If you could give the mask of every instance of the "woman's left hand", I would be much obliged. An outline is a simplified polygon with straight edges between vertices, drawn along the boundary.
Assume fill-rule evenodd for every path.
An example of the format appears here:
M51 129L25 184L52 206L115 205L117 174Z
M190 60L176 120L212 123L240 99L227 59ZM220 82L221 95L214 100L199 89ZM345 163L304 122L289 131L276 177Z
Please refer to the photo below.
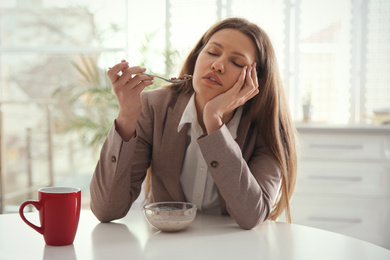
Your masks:
M223 120L224 116L228 115L233 112L236 108L245 104L249 100L255 96L259 92L258 87L258 82L256 70L256 63L255 63L248 67L249 66L244 67L237 81L232 88L210 100L204 107L203 116L204 123L208 134L209 134L219 129L223 124Z

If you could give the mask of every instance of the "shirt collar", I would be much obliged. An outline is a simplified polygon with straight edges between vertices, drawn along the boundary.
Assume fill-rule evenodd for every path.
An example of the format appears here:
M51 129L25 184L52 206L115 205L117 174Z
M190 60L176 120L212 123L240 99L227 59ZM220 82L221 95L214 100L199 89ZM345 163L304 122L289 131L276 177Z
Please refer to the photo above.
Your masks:
M186 123L192 123L194 122L194 118L196 118L197 112L196 113L195 101L194 97L195 97L194 93L193 93L183 113L180 121L178 127L177 131L180 132L183 127Z
M194 126L198 124L197 119L197 113L195 105L195 93L193 93L183 113L180 121L178 127L177 131L180 132L183 127L186 123L191 123L193 127ZM234 114L233 118L226 125L234 140L237 136L237 131L241 118L243 110L243 108L239 107Z

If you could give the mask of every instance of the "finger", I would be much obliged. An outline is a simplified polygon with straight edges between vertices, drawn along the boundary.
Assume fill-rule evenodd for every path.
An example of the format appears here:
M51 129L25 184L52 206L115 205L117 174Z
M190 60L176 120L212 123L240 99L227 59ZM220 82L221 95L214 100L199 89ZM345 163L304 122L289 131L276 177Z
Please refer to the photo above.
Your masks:
M253 82L251 76L252 78L252 66L248 66L246 70L246 76L242 85L241 85L238 95L239 93L240 98L246 98L246 97L250 91L251 92L253 88Z
M136 92L137 90L137 93L141 93L144 88L153 84L155 82L151 79L147 79L149 80L144 80L142 81L137 85L133 88Z
M250 86L252 86L254 84L253 80L252 76L253 78L253 66L249 66L247 69L247 75L245 79L245 85Z
M147 75L140 73L142 74L137 74L125 83L124 86L125 86L131 89L135 88L138 85L143 81L153 80L155 78L152 76Z
M236 90L238 92L243 86L244 85L247 72L247 68L249 67L245 66L242 70L237 81L233 87L232 88Z
M250 99L254 96L259 92L258 88L258 84L256 70L256 63L253 64L253 65L248 68L248 74L245 80L245 83L242 89L242 96L246 101Z
M251 92L250 92L248 97L247 100L251 99L252 98L258 94L259 92L258 88L253 89Z
M242 90L243 94L244 97L249 99L258 93L259 91L258 86L257 88L254 84L250 85L246 83L246 87Z
M244 95L248 94L246 93L251 93L255 90L258 89L258 81L256 71L256 64L254 61L253 65L248 68L248 74L245 80L245 84L243 87L243 91L244 89L246 90Z
M107 75L111 82L114 83L118 80L120 76L117 74L121 71L128 68L129 67L129 63L127 62L122 62L120 63L119 63L114 66L107 71Z
M138 74L133 77L133 79L136 83L138 80L138 82L146 80L153 80L154 78L153 76L147 75L140 73L142 74Z
M255 62L254 62L252 72L252 80L254 84L256 87L257 88L258 86L257 68L256 70L257 63Z
M146 84L146 86L153 84L153 78L147 75L142 74L138 74L124 85L126 87L130 89L134 89L138 87L141 83L144 84Z
M236 100L234 107L236 108L236 107L244 105L247 101L254 97L258 92L257 90L249 90L251 91L246 90L245 93L240 93L240 97Z
M135 67L130 67L122 71L122 75L120 77L117 81L118 86L119 85L123 85L128 84L126 83L132 79L134 74L138 74L146 71L146 68L142 68L138 66L133 66ZM137 84L136 82L135 86Z
M249 87L243 95L243 97L245 100L246 101L250 99L259 93L259 90L257 88L253 88L249 89Z

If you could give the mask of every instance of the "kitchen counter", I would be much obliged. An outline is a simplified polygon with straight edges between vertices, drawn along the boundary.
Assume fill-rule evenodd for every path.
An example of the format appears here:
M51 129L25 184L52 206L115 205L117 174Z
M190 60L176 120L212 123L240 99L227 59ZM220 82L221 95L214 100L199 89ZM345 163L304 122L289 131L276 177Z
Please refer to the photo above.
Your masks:
M297 183L292 202L292 216L294 223L327 230L361 239L390 249L390 238L389 234L390 226L390 125L332 125L316 123L296 123L300 148Z
M373 134L377 133L381 133L390 134L390 125L381 125L359 124L334 124L314 123L310 123L296 122L295 125L299 133L300 132L311 132L316 133L314 132L345 133L373 133Z

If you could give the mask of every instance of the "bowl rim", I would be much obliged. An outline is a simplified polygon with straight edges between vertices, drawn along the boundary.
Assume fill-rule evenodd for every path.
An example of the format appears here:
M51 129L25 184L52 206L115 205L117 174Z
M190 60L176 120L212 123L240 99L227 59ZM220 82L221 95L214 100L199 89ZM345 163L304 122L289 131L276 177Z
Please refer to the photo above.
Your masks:
M189 202L184 202L166 201L163 201L159 202L155 202L144 205L143 208L145 210L154 210L161 211L166 209L154 208L148 208L159 204L173 204L190 205L191 207L192 208L182 209L172 209L175 210L190 210L197 209L197 208L196 204Z

